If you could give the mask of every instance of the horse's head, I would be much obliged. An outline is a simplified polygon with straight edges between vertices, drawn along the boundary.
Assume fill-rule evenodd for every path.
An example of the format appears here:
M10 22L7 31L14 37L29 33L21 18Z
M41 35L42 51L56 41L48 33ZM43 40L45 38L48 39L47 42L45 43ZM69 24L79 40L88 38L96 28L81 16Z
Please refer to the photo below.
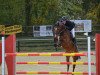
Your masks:
M59 46L60 42L60 37L61 33L65 30L65 27L64 23L60 21L61 22L57 22L53 27L53 31L54 39L54 46L57 47Z

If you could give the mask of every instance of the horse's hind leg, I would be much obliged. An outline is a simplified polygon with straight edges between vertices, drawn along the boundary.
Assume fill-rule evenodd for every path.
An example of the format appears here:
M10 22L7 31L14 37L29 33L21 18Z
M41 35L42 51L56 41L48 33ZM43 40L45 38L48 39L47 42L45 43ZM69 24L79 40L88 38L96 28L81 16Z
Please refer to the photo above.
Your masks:
M76 62L77 58L75 55L73 58L73 62ZM73 66L73 72L74 72L76 65L75 63Z
M66 56L66 61L69 62L70 57L68 56ZM69 66L71 65L67 64L67 73L69 70Z

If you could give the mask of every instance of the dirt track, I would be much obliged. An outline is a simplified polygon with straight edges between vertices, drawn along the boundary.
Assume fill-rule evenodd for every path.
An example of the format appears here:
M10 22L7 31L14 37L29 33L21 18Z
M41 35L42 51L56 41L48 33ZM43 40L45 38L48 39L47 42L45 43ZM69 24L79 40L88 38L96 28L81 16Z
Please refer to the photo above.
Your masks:
M66 65L31 65L27 64L29 65L16 65L16 71L66 71L67 67L66 69ZM66 59L63 55L62 57L60 56L51 57L47 56L48 57L44 56L43 57L39 56L38 57L36 56L34 57L16 57L16 61L18 62L27 61L31 62L34 61L34 62L39 61L45 61L54 62L52 61L57 62L62 62L66 61ZM75 71L78 72L83 72L81 71L87 72L88 70L88 66L84 65L77 65ZM82 62L86 62L87 61L87 57L85 56L84 56L80 58L82 59L78 61ZM96 71L96 67L94 66L92 66L92 70L91 68L92 72L94 72ZM92 56L91 58L91 62L92 60L94 63L95 59L95 56ZM70 71L72 71L72 64L70 67ZM1 73L1 66L0 68L0 75ZM23 75L25 74L20 74ZM60 74L55 74L58 75ZM37 75L36 73L35 75ZM51 75L53 75L52 73ZM6 72L7 74L7 71Z

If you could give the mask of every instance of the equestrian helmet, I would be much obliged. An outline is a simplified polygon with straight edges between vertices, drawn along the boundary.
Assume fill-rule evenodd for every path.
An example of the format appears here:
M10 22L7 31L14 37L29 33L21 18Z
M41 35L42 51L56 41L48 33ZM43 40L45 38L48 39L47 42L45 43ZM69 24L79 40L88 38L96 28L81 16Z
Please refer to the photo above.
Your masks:
M68 17L66 16L64 16L60 19L64 20L68 20Z

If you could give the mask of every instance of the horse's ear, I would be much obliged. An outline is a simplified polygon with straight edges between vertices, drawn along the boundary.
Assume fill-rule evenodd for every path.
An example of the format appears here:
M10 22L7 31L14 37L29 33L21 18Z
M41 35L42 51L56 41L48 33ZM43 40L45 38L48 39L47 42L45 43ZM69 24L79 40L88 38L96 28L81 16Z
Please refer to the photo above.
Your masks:
M54 27L55 26L59 26L59 22L55 23Z
M59 26L64 26L64 23L63 22L59 22Z

